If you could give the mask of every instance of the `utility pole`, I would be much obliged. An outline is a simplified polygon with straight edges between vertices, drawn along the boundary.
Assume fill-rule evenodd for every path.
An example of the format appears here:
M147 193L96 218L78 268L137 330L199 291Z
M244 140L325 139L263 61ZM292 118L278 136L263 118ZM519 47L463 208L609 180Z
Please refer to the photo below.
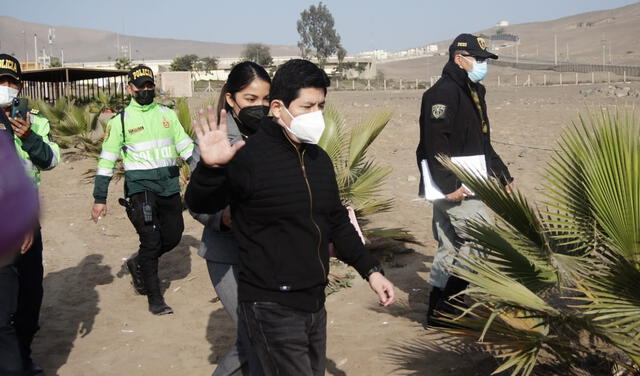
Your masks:
M558 60L557 43L557 34L554 34L554 64L557 65L558 65Z
M64 51L65 50L61 49L61 67L64 67Z
M26 46L26 34L25 30L22 31L23 39L23 51L25 54L25 63L28 62L28 56Z
M569 45L567 41L566 46L566 61L568 62L570 60L569 55Z
M55 28L49 28L48 40L50 52L49 53L49 66L51 65L52 59L52 48L55 38Z
M38 64L38 60L37 43L37 34L34 34L34 53L35 69L37 69Z

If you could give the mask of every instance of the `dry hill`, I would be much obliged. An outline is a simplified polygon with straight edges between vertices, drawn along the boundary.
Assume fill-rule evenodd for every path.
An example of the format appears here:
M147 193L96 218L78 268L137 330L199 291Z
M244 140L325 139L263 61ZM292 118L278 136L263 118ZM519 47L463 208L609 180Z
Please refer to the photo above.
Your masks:
M554 36L557 36L559 62L567 61L567 45L570 62L602 64L603 46L604 45L606 63L618 65L640 65L640 47L637 42L640 35L640 2L615 9L585 13L549 21L509 25L504 32L518 35L520 39L518 51L520 60L529 60L554 61ZM430 75L437 75L447 58L439 56L428 58L424 57L410 60L382 63L377 66L388 78L423 79ZM504 58L515 57L516 47L507 42L493 42L494 50ZM452 40L437 42L440 51L446 51ZM496 27L475 32L490 35L496 33Z
M131 44L132 56L134 60L142 59L151 60L173 59L174 57L186 54L196 54L200 56L235 57L240 56L244 45L171 39L149 38L124 35L119 36L113 32L54 25L56 37L53 49L53 56L60 56L60 49L64 49L65 62L81 62L114 60L117 55L118 38L121 45L127 46ZM26 22L10 17L0 16L0 34L2 38L2 51L24 59L27 53L31 61L34 54L34 34L38 34L38 49L46 48L49 54L49 47L47 40L49 25ZM271 53L275 56L288 56L298 54L298 48L294 46L271 45Z

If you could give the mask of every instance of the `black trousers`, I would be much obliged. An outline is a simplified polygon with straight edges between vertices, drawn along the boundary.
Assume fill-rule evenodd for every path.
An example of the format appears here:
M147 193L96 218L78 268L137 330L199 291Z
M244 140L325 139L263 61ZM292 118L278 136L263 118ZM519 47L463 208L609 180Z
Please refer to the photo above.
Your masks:
M32 247L26 253L19 256L15 262L15 266L18 273L19 285L19 290L17 308L15 318L15 326L19 342L20 349L24 366L29 368L31 364L31 346L33 339L39 328L39 318L43 297L43 246L40 228L35 231Z
M127 213L139 236L140 244L138 254L136 258L142 271L153 274L157 277L158 259L165 253L171 250L179 244L184 228L184 223L182 213L182 202L179 194L164 197L148 191L130 195L130 206ZM146 202L151 210L152 220L146 223L144 216L144 206ZM146 286L151 289L156 286Z
M239 302L239 314L249 332L250 341L254 347L266 376L324 376L326 367L326 327L327 319L325 307L314 313L305 312L273 302Z
M14 266L11 265L0 268L0 375L22 375L23 366L18 339L14 323L14 315L17 309L19 285L17 272Z

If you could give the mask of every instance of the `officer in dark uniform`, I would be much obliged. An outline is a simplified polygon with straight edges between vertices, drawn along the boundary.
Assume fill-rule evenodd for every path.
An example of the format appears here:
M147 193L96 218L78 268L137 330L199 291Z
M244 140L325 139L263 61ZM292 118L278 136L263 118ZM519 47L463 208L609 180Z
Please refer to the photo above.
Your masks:
M449 59L444 68L440 79L423 94L420 119L420 140L416 153L419 169L422 160L426 160L433 181L446 198L433 201L433 227L434 237L439 243L430 274L430 283L433 288L430 295L427 322L432 325L434 309L441 310L451 309L445 303L448 298L466 288L467 282L450 275L447 269L457 253L468 253L471 249L463 237L461 230L467 219L481 217L491 222L492 218L481 201L476 199L461 183L454 174L437 161L436 157L440 154L451 157L484 155L488 174L500 180L509 193L513 187L512 178L506 166L493 148L490 141L490 128L485 99L486 88L480 83L487 74L487 59L498 59L496 55L487 51L485 39L469 34L460 34L449 47ZM422 183L419 195L424 196Z

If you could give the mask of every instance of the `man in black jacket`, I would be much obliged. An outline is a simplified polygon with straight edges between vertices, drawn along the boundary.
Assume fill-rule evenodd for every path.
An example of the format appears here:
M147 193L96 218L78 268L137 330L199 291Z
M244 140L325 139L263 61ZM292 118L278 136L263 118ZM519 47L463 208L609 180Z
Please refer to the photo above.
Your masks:
M347 212L341 203L332 163L326 152L316 145L324 128L322 113L329 81L324 71L309 61L296 59L286 63L275 73L270 92L270 105L273 118L264 117L258 132L246 141L229 145L224 111L217 128L213 113L197 129L201 160L192 175L185 197L190 210L200 213L213 213L230 203L234 233L241 249L238 283L239 316L243 319L266 375L324 375L325 366L326 332L325 289L329 267L328 243L333 241L339 258L355 268L378 295L382 306L389 306L394 300L393 285L385 278L378 262L367 251L349 220Z
M422 160L426 160L434 183L445 197L433 202L433 225L434 237L438 242L438 247L430 273L430 283L433 288L430 295L427 322L433 324L432 320L434 309L447 310L448 306L444 302L450 297L466 288L466 282L450 275L447 269L457 253L467 253L471 250L464 238L461 230L468 219L481 217L489 221L493 220L481 201L473 198L473 194L466 189L451 171L446 168L435 158L439 155L452 157L465 156L484 156L487 172L491 176L500 180L508 192L512 189L513 180L506 166L494 150L490 142L490 128L485 99L486 88L479 82L486 76L488 58L497 59L496 55L486 50L485 40L470 34L461 34L453 42L449 49L449 60L443 70L442 77L423 95L420 119L420 142L416 152L419 169ZM420 196L424 194L424 187L421 183Z

